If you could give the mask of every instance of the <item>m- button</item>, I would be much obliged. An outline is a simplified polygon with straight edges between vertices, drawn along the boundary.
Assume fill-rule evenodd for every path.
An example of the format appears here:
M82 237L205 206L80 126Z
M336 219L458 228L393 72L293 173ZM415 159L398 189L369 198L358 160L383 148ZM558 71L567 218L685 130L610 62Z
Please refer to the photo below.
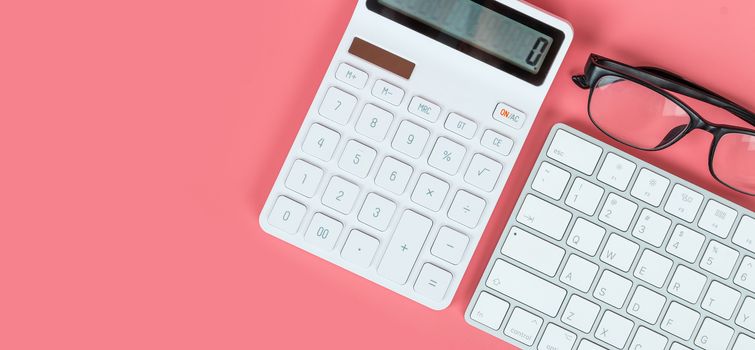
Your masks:
M375 82L372 90L372 94L376 97L384 101L397 106L402 102L405 92L400 88L394 85L390 84L383 80L379 80Z

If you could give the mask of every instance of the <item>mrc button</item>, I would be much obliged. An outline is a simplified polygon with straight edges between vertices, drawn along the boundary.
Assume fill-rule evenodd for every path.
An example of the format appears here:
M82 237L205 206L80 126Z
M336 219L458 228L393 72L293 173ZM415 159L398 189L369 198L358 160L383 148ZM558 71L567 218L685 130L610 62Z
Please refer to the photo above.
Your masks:
M499 103L493 113L493 118L515 129L521 129L526 119L526 115L525 113L510 106L504 103Z

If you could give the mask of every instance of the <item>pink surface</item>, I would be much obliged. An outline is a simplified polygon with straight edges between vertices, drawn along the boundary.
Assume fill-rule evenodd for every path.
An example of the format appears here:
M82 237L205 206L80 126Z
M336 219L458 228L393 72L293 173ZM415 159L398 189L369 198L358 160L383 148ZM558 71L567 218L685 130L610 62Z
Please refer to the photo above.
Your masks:
M552 123L565 122L605 140L585 118L586 92L573 87L569 75L580 72L590 51L632 63L664 66L754 109L755 55L752 44L754 2L748 1L669 1L539 0L534 3L571 21L577 37L533 130L459 290L449 310L434 312L262 233L256 219L356 3L342 0L285 2L273 1L136 1L73 1L3 1L0 8L0 349L252 349L275 348L386 349L511 349L509 345L466 325L462 314ZM753 210L755 199L734 193L715 182L705 168L710 136L698 131L670 149L656 154L629 151Z

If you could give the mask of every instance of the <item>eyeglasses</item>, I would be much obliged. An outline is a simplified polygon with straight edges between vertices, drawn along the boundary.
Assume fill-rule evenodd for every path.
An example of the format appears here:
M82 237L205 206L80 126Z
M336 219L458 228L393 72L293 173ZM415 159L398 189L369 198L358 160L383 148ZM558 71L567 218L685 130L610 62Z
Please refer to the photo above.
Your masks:
M695 129L701 129L713 134L713 139L709 155L709 168L713 176L723 184L737 191L750 195L755 195L755 130L716 124L706 121L701 115L677 97L683 95L720 108L755 127L755 114L713 92L662 69L650 67L633 67L593 54L589 58L585 68L585 74L572 77L574 83L584 89L590 89L588 112L593 123L602 131L617 141L637 149L653 151L665 149L678 141Z

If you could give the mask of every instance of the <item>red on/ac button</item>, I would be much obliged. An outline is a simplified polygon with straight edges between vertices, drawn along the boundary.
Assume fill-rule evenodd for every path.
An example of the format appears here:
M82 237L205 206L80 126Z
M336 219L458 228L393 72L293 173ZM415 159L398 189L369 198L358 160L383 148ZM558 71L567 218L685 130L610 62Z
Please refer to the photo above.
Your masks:
M493 113L493 118L515 129L521 129L526 119L526 114L523 112L508 105L504 103L499 103Z

